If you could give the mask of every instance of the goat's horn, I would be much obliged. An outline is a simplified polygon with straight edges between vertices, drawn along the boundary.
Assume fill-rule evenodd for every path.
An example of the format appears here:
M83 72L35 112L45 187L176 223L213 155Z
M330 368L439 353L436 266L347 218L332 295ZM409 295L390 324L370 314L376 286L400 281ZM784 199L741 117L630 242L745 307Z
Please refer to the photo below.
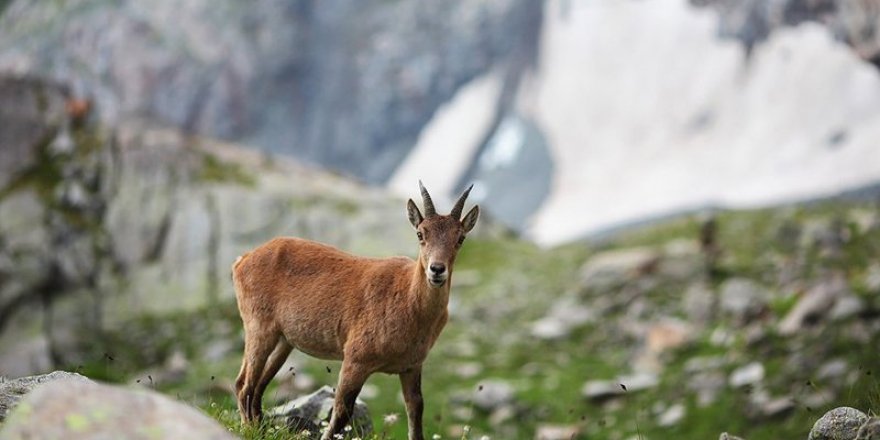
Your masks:
M451 211L450 216L456 219L460 219L461 214L466 200L470 192L473 187L472 183L463 193L458 200Z
M425 216L426 218L436 216L436 211L432 199L428 192L420 180L419 185L422 197L424 202Z

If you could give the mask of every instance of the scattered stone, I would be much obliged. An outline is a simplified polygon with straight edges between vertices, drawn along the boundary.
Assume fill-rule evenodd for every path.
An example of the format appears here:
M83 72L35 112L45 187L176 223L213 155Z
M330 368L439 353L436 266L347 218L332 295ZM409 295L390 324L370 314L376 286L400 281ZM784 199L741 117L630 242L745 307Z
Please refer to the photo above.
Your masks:
M87 382L91 383L91 380L79 374L62 371L55 371L48 374L31 376L8 380L0 377L0 421L4 420L6 416L26 394L30 393L34 388L40 385L62 380Z
M505 404L493 410L489 417L489 423L493 426L497 427L502 425L508 422L516 416L516 411L513 405Z
M663 354L671 350L681 347L691 341L694 335L694 332L691 326L681 320L670 318L665 318L652 324L646 329L644 338L645 342L642 351L637 357L635 362L637 366L636 369L658 373L662 371L663 365L662 358Z
M510 404L513 400L515 395L514 389L512 385L505 381L495 379L482 382L479 384L473 396L473 403L475 407L485 411L492 411L504 405Z
M807 324L818 320L828 312L838 298L848 295L848 287L845 280L840 277L835 277L818 284L806 292L793 308L779 324L778 330L781 335L792 335L798 332Z
M864 277L864 281L865 287L868 291L876 293L876 292L880 292L880 263L872 263L867 269Z
M712 332L709 337L709 342L713 345L717 347L728 347L732 345L735 340L735 335L730 331L722 327L716 327Z
M655 387L659 382L658 375L651 373L644 372L626 376L621 376L614 380L593 380L586 382L582 389L582 395L586 398L593 401L601 401L630 392L636 392Z
M856 440L880 440L880 418L876 417L872 417L860 427L857 433Z
M832 380L837 380L845 376L849 370L849 365L844 359L836 358L838 359L833 359L826 362L820 366L816 374L817 379L823 380L827 379Z
M719 306L721 311L731 316L736 320L741 323L747 322L757 317L766 310L771 294L766 288L749 279L741 278L733 278L724 282L720 288L720 301Z
M733 435L726 433L728 432L724 432L719 436L719 440L744 440L743 438Z
M577 438L580 435L581 431L579 427L574 425L539 425L536 430L535 436L535 440L569 440Z
M839 407L826 412L820 419L816 421L808 436L808 440L855 440L859 429L868 419L867 415L860 410L849 407Z
M479 362L463 362L454 367L454 371L457 376L464 379L476 377L478 375L483 371L483 365Z
M668 427L678 424L684 417L686 413L686 409L684 405L680 403L676 403L668 408L658 416L657 422L659 426Z
M682 306L690 322L694 322L700 324L705 324L711 321L713 317L713 310L715 306L715 294L704 282L691 284L686 290L682 299Z
M721 368L727 364L727 362L723 356L699 356L688 359L684 366L685 373L694 373L705 372L711 370L716 370Z
M705 407L715 402L718 396L724 388L726 384L726 377L720 372L704 372L693 375L687 384L687 388L695 392L697 399L697 405L701 407Z
M265 413L268 418L285 424L294 432L299 432L307 430L313 433L318 432L323 421L329 422L334 402L334 392L332 388L326 385L308 395L302 396L287 403L270 409ZM351 425L362 438L368 436L373 430L372 423L366 403L357 398Z
M531 334L537 338L549 340L567 337L573 329L591 322L595 321L595 312L570 298L565 297L553 304L553 305L546 316L534 322L531 329Z
M656 250L648 248L627 248L629 249L612 250L599 253L588 260L581 269L581 280L586 287L600 291L609 289L619 285L631 278L640 274L649 273L655 270L661 256Z
M95 383L80 377L52 381L37 388L27 395L10 414L0 431L0 438L53 438L79 440L102 438L169 438L232 439L236 438L217 422L194 408L155 392L141 388L131 389Z
M741 387L747 385L753 385L762 381L765 375L765 370L763 365L759 362L753 362L736 369L732 372L729 378L729 384L733 387Z
M864 301L856 295L847 295L837 300L829 313L829 318L835 321L845 320L859 315L865 311L866 307Z
M772 418L783 417L789 414L796 406L794 400L790 397L779 397L762 402L758 407L759 414L765 418Z

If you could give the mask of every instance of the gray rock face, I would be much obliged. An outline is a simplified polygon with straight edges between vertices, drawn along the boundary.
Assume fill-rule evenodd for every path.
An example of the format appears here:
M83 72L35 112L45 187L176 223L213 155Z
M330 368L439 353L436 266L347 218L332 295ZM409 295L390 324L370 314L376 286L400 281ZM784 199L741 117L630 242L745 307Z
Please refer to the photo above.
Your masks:
M851 45L859 56L880 66L880 11L876 7L876 3L844 0L782 0L770 2L758 0L691 0L692 5L713 5L720 13L720 35L740 39L748 49L766 39L776 28L796 25L806 21L813 21L825 24L830 28L837 38Z
M0 324L0 374L15 377L45 371L55 365L81 365L89 336L138 314L191 309L233 299L228 269L237 256L276 236L295 235L328 243L355 253L380 256L410 254L418 250L401 201L376 190L289 161L269 159L259 154L141 122L122 123L112 131L75 119L64 110L67 89L49 82L0 77L0 103L18 103L24 110L22 115L0 110L3 133L22 134L9 142L31 155L33 160L3 162L10 180L0 187ZM31 129L48 133L39 143L30 137ZM44 113L27 113L44 105Z
M852 440L856 439L860 426L864 424L868 419L867 415L857 409L848 407L838 407L827 412L818 420L815 423L809 434L808 440Z
M286 404L272 408L266 412L267 416L290 427L295 432L301 432L306 430L316 435L321 429L324 422L329 422L332 411L334 399L334 390L328 386L323 386L319 390L291 401ZM362 437L368 436L373 430L372 423L367 406L364 402L357 399L351 424L353 431Z
M77 94L94 98L104 120L142 114L190 132L244 142L342 170L369 181L382 181L401 160L428 119L462 84L506 59L523 65L522 52L532 49L539 33L525 30L540 25L541 2L506 0L498 2L368 2L326 1L317 2L274 0L244 7L235 1L191 1L184 5L168 0L139 1L76 1L50 5L25 1L11 2L0 18L0 71L46 75L74 83Z
M56 371L51 373L42 375L31 376L8 380L0 377L0 423L4 420L9 412L14 408L23 397L29 393L36 387L40 385L62 380L67 381L77 381L81 382L92 383L92 381L85 377L76 373L72 373L61 371Z
M215 421L194 408L149 390L130 390L118 387L98 384L85 380L73 380L66 379L51 382L39 387L25 397L7 419L0 431L1 438L52 438L77 439L122 438L198 438L223 440L236 438Z

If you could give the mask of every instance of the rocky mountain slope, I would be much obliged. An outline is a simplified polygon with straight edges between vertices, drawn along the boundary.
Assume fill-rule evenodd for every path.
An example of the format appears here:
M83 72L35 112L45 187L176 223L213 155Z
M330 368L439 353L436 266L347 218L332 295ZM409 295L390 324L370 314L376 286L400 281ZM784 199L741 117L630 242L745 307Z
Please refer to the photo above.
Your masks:
M0 374L15 376L79 362L75 345L140 313L199 308L233 298L228 269L236 256L270 238L281 235L297 235L331 243L351 251L373 255L410 254L415 250L402 201L343 178L291 162L145 122L128 121L110 129L96 124L67 87L37 79L0 77L0 165L0 329Z
M74 94L95 100L102 121L112 123L136 114L191 133L240 142L340 171L372 183L384 181L405 156L427 120L464 83L495 66L509 65L514 77L541 17L540 3L527 1L416 1L412 2L284 0L245 4L234 1L133 1L81 0L62 2L15 0L0 13L0 71L37 75L72 84Z
M11 1L0 17L0 71L44 76L71 84L74 95L92 100L105 123L140 116L189 133L240 142L330 168L404 195L413 178L422 178L443 197L453 197L465 182L477 182L476 196L498 218L542 244L556 244L654 218L711 206L754 206L820 197L872 185L880 179L877 162L864 159L876 153L880 73L877 67L879 11L875 0L797 0L757 1L689 0L568 2L563 0L419 2L272 1L244 7L228 2L189 2L80 0L60 2Z

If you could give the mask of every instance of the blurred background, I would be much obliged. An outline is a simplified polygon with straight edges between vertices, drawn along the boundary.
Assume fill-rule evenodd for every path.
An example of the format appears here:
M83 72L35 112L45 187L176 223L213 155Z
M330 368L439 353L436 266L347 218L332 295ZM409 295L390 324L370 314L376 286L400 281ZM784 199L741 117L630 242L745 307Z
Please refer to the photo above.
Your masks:
M426 427L445 438L486 435L496 438L716 438L723 430L751 438L804 438L823 410L843 405L880 412L880 383L870 373L880 365L880 146L880 2L873 0L583 0L324 1L0 0L0 375L11 378L63 368L103 380L146 384L201 406L233 430L240 429L229 392L242 352L241 330L228 270L235 257L277 235L294 235L326 242L362 255L415 255L417 247L403 207L422 179L443 212L470 182L485 216L459 256L448 327L425 366ZM294 354L267 394L266 406L335 382L338 365ZM380 427L384 414L403 412L396 378L376 376L362 395ZM394 438L406 436L403 422L385 428Z

